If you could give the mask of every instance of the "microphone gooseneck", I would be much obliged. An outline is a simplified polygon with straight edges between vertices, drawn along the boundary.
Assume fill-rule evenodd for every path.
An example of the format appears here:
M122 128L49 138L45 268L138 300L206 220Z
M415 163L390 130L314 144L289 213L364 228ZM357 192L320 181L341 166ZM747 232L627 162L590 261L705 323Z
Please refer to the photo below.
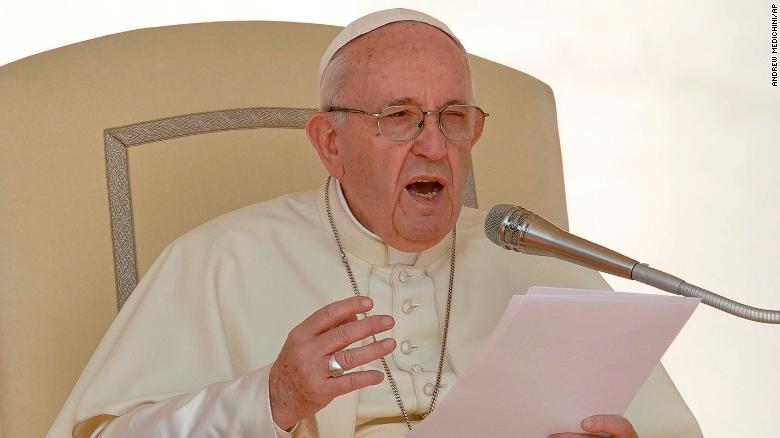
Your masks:
M484 226L485 233L489 240L503 248L527 254L554 257L592 269L641 282L665 291L684 296L701 298L702 302L723 311L742 318L765 323L780 324L780 311L752 307L729 299L707 290L688 283L681 279L656 269L604 247L566 232L543 218L521 207L504 204L493 206L488 214Z

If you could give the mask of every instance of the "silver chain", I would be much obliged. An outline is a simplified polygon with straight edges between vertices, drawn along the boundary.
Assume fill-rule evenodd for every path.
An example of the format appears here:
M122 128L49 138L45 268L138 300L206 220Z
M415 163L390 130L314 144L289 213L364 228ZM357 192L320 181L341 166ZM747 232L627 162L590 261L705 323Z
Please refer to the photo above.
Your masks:
M443 368L451 309L453 290L455 267L456 231L453 227L452 234L452 242L448 291L442 339L437 373L430 406L427 412L422 417L423 419L433 412L440 388ZM332 177L328 177L325 187L325 203L326 211L332 232L336 241L350 284L356 297L361 295L350 266L333 218L329 198L329 188ZM397 404L409 430L412 431L412 423L401 398L397 384L384 357L380 360ZM373 342L377 341L376 336L371 335ZM363 318L367 318L367 313L362 313Z

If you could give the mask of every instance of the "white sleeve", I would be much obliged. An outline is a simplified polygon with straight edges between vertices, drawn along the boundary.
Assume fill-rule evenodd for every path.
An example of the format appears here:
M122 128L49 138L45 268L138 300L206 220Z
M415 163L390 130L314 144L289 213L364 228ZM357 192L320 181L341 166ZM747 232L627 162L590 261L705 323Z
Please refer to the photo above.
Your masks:
M260 438L287 438L292 436L292 431L286 432L274 422L271 413L268 391L268 378L271 366L269 365L232 381L214 383L193 394L182 394L160 402L143 404L124 415L116 418L100 433L99 437L106 438L137 437L141 436L150 438L250 436Z

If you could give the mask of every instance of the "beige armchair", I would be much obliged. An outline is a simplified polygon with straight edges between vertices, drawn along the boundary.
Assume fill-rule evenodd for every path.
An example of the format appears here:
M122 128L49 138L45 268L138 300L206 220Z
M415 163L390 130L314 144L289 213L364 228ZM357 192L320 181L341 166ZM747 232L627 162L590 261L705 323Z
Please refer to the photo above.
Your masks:
M0 280L0 434L9 437L42 436L50 425L91 354L132 288L164 247L177 236L222 213L287 192L317 188L326 176L303 131L302 127L309 110L318 106L317 66L322 51L339 29L331 26L269 22L234 22L197 24L138 30L104 37L46 52L0 67ZM521 72L471 56L478 104L491 113L484 135L474 151L474 186L463 195L470 204L487 208L498 202L519 203L566 227L564 190L553 93L547 85Z

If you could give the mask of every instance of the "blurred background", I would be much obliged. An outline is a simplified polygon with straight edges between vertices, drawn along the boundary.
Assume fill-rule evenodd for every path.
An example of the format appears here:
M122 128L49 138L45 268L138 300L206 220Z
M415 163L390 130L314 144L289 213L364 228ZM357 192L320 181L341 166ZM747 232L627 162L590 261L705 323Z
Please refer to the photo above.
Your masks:
M571 229L575 233L726 296L755 306L780 309L780 283L773 275L780 267L776 249L780 242L780 173L776 168L780 158L780 91L770 83L770 1L578 1L340 1L334 2L184 1L0 0L0 65L56 47L133 29L194 22L265 20L344 25L364 13L392 7L409 7L434 15L452 27L469 52L531 74L551 85L556 95ZM780 328L753 323L701 306L662 360L698 420L706 437L749 436L776 437L780 428L776 397L780 388ZM615 290L653 292L650 287L607 276ZM522 174L513 181L522 185Z

